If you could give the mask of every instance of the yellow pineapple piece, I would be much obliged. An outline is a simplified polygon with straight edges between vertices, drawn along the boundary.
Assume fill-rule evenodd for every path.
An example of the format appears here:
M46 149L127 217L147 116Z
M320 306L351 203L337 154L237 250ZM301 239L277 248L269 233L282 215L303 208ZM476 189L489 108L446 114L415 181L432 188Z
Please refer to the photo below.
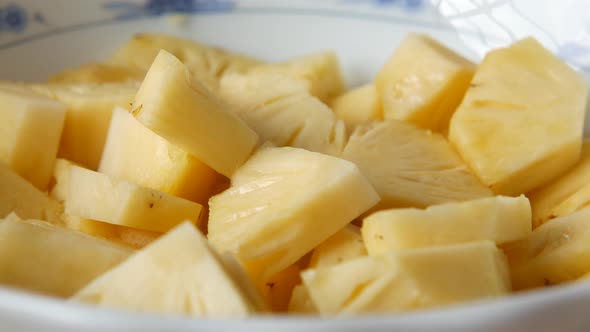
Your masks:
M38 94L26 91L19 91L0 88L0 162L7 165L21 176L41 190L46 190L49 182L55 161L62 132L66 110L65 105Z
M87 64L75 69L68 69L50 77L49 83L69 84L92 83L123 83L139 81L143 80L145 72L136 69L120 66L104 64L96 64Z
M115 244L109 241L91 237L82 233L73 231L41 221L32 220L22 221L13 215L0 221L0 277L0 284L21 288L49 295L64 297L70 296L100 274L117 265L133 252L130 248Z
M296 285L293 289L290 301L288 307L288 312L294 314L316 314L318 313L317 309L314 304L305 285Z
M583 78L567 65L530 37L516 43L509 47L491 51L480 65L464 98L451 121L449 138L463 158L468 163L484 184L491 187L497 194L514 195L525 193L545 184L563 173L577 162L580 156L587 90L587 85Z
M490 240L500 244L522 239L531 233L531 210L528 198L521 196L516 198L510 197L497 196L469 201L443 204L430 207L426 209L395 209L379 211L363 219L362 235L368 251L370 255L384 254L390 251L462 243L483 240Z
M406 120L420 127L443 133L448 130L449 120L460 102L469 85L475 69L475 65L426 35L409 34L377 75L375 79L375 83L385 119Z
M507 245L503 248L509 260L514 289L519 290L556 284L576 279L590 272L590 208L585 208L575 213L550 220L534 230L529 236L519 241Z
M378 99L376 87L372 84L368 84L363 86L350 90L342 94L331 100L330 105L337 118L342 119L349 128L354 128L359 125L365 124L372 121L382 120L383 116Z
M132 113L142 124L174 145L192 155L218 172L226 176L231 176L236 169L243 164L253 151L258 139L257 135L233 113L227 105L211 94L198 82L192 80L185 66L171 54L165 51L161 51L150 68L137 94L133 107Z
M357 226L351 225L347 225L315 248L311 256L309 266L311 268L318 268L338 264L344 261L368 255L361 234L360 230Z
M209 246L206 239L192 224L187 222L178 226L113 269L98 277L75 295L72 300L96 304L100 306L143 312L169 314L180 314L193 316L217 318L224 317L244 317L255 313L261 309L257 307L258 301L250 298L250 293L241 288L241 281L236 281L223 260Z
M232 186L224 192L211 198L209 202L210 212L208 230L208 237L215 248L222 252L229 252L235 255L248 270L254 280L266 281L275 274L285 269L375 204L379 199L377 194L355 165L345 160L300 149L284 147L261 149L252 156L249 161L240 168L232 178Z
M100 165L99 171L113 177L127 180L142 186L194 201L204 205L213 193L214 187L219 180L221 176L194 157L173 145L153 132L146 128L124 109L118 108L113 111L111 123Z
M407 207L416 207L421 208L437 204L468 200L491 196L491 191L480 183L478 179L463 162L450 145L441 135L429 132L402 121L389 120L382 122L358 127L351 136L341 157L357 164L363 173L373 185L382 198L378 208Z
M165 232L184 221L189 220L196 224L202 207L197 203L139 186L129 182L110 178L106 175L72 165L69 170L68 187L64 203L66 214L99 221L156 232Z
M304 284L315 305L322 315L396 312L427 308L505 295L510 291L510 281L506 259L490 240L456 245L404 250L381 255L358 258L337 265L307 270L302 273Z

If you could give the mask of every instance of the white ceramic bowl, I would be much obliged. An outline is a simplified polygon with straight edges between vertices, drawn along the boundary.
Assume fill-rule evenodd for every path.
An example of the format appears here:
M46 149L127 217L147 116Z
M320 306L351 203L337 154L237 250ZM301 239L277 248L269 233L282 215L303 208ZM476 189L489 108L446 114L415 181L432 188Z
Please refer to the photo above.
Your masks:
M426 32L476 61L489 49L505 45L524 36L533 35L586 76L590 77L590 3L586 0L330 0L322 1L196 0L0 0L0 80L40 80L62 69L103 59L135 32L164 32L192 38L219 45L269 60L278 60L323 49L334 49L339 52L349 85L353 86L370 80L407 32ZM400 315L330 320L278 317L215 321L142 315L98 309L0 288L0 331L102 331L107 329L130 331L355 331L441 331L590 331L590 315L585 313L590 305L590 284L581 283L553 289L435 311Z

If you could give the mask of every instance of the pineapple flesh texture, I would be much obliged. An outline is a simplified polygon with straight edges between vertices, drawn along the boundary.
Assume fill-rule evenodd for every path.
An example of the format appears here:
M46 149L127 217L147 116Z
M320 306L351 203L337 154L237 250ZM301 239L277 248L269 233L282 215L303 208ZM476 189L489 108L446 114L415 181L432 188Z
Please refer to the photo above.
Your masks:
M123 83L134 82L143 80L145 72L130 68L119 66L103 64L89 64L73 69L68 69L53 76L49 79L49 83L66 84L100 83Z
M192 155L218 172L229 177L246 161L257 144L258 135L236 116L226 104L206 90L198 81L194 81L184 65L171 54L165 51L161 51L150 68L136 96L132 113L142 124L174 145Z
M60 223L62 209L59 203L37 188L20 176L6 166L0 163L0 218L3 218L14 211L20 218L44 220L53 223Z
M117 267L98 277L75 295L72 300L95 304L101 306L142 312L183 315L213 318L229 318L246 317L259 311L257 304L232 276L222 260L209 246L205 237L191 224L187 222L178 226L142 250L136 253Z
M364 257L327 267L307 270L302 273L302 278L312 300L322 315L346 315L364 313L387 313L437 307L461 302L505 295L510 291L510 281L506 259L491 240L457 245L404 250L381 255Z
M196 203L147 188L122 180L113 179L104 174L85 169L77 166L71 166L67 182L68 188L65 199L65 213L71 215L99 221L156 232L165 232L184 221L189 220L194 223L198 222L201 209L201 205Z
M298 285L293 289L288 308L288 312L292 314L306 315L318 313L317 309L314 304L305 285L301 284L302 285Z
M381 196L380 208L414 207L421 208L437 204L469 200L491 196L492 192L484 186L464 163L445 139L441 135L424 130L402 121L394 120L387 120L383 122L358 127L351 136L341 157L356 163Z
M121 178L145 187L160 191L205 205L212 194L215 186L221 176L199 160L173 145L145 127L134 118L130 113L123 109L118 108L114 110L99 168L100 172L115 178Z
M583 78L572 69L530 37L508 47L492 51L486 56L477 70L470 87L451 121L449 139L485 185L490 187L498 194L514 196L531 191L560 175L576 163L580 156L587 90L587 86Z
M328 103L335 97L342 94L346 89L338 58L335 52L331 51L325 51L296 58L282 63L261 65L250 68L247 72L249 74L266 74L270 73L284 75L297 80L305 82L306 90L312 95L318 98L323 102Z
M512 282L515 290L520 290L556 284L576 279L590 272L590 208L586 208L575 213L550 220L534 230L529 236L521 240L503 247L510 263Z
M537 227L550 219L563 215L563 211L569 213L583 207L577 204L571 205L571 203L580 202L579 197L583 196L590 181L590 140L583 143L581 155L579 162L564 175L528 194L527 195L531 202L533 217L533 226ZM581 203L586 203L590 202L590 196L586 196L586 200L582 199Z
M41 190L46 190L50 180L62 133L66 111L65 105L35 93L27 91L20 91L0 88L0 162L6 164L18 174Z
M354 259L360 257L367 256L367 251L361 235L360 229L356 226L349 224L320 244L314 249L310 259L309 268L318 268L338 264L344 261Z
M345 160L300 149L285 147L260 149L232 178L232 186L224 192L211 198L209 202L210 210L208 236L213 246L222 252L229 252L235 255L248 270L253 280L267 281L271 277L294 263L314 248L378 202L379 198L377 194L355 165Z
M375 81L384 119L391 119L404 120L423 128L443 133L448 132L449 120L464 96L476 68L474 64L426 35L410 34L402 43L377 75Z
M220 82L220 94L223 99L233 106L239 116L253 129L258 133L261 141L269 141L279 146L290 146L333 155L341 154L346 138L346 129L344 123L338 120L330 108L306 91L305 86L302 82L284 75L273 73L259 73L247 75L238 74L226 75Z
M343 120L347 127L353 129L359 125L365 124L369 122L383 120L383 115L378 100L376 88L374 84L368 84L363 86L350 90L342 94L331 100L330 105L337 118Z
M498 196L469 201L443 204L430 207L426 209L394 209L376 212L363 220L362 235L368 251L372 255L383 254L389 251L463 243L482 240L490 240L500 244L522 239L531 233L531 210L528 198L521 196L516 198L510 197Z
M82 233L70 230L41 221L32 220L22 221L15 217L9 217L4 220L0 220L0 284L25 289L49 295L63 297L69 297L95 278L121 262L132 253L132 249L105 240L92 237Z

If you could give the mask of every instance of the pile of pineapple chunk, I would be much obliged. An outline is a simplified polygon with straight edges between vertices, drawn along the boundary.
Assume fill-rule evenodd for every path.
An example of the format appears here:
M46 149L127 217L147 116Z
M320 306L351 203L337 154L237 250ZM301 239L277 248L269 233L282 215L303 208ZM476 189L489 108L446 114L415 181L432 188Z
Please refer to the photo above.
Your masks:
M335 53L323 52L272 64L232 52L165 35L144 34L135 36L102 64L91 64L62 72L43 84L0 81L0 284L79 302L134 311L203 317L242 317L273 312L326 316L405 312L497 297L583 278L590 273L590 142L582 142L587 89L584 79L530 37L489 53L478 66L427 36L409 34L371 83L347 91Z

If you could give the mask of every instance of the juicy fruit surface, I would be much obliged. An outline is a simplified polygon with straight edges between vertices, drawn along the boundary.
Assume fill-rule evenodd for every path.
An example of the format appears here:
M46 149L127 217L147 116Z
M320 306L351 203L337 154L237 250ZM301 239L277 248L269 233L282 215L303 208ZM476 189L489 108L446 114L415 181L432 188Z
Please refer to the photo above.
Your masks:
M415 209L394 209L377 212L363 219L362 233L369 255L384 254L390 251L441 245L445 245L484 240L490 240L500 244L518 240L525 237L531 233L531 209L528 199L523 196L517 198L497 196L469 201L436 205L423 210Z
M566 64L562 62L530 37L507 48L491 51L480 65L466 94L451 122L449 138L462 156L482 181L498 194L517 195L530 191L546 183L564 172L578 160L581 147L587 89L585 81Z
M442 136L418 128L410 124L395 120L390 120L357 128L350 138L342 154L343 158L354 162L373 185L381 197L380 208L401 207L424 207L436 204L474 199L491 196L491 191L482 185Z
M183 223L115 268L98 277L73 297L74 300L106 306L144 312L152 312L171 314L183 314L204 317L244 317L259 310L232 278L223 263L208 245L206 240L191 223Z
M232 186L224 192L212 198L209 202L210 211L208 236L213 246L222 252L231 252L244 264L255 279L265 280L292 264L316 246L376 203L379 197L354 164L340 159L304 150L285 147L283 148L265 148L258 151L232 178Z
M309 267L314 268L328 266L337 264L347 260L365 256L367 255L367 251L361 235L360 230L357 226L351 225L346 226L320 244L315 248L310 258Z
M368 84L346 92L333 99L330 103L330 106L338 118L344 121L348 128L354 128L359 125L365 124L372 121L377 121L383 118L381 110L379 106L378 98L376 88L373 84Z
M193 155L218 172L229 177L248 158L258 141L257 135L232 112L227 105L209 92L198 82L194 81L182 62L166 51L161 51L155 59L142 84L134 102L132 114L145 126L181 149Z
M63 297L69 297L100 274L115 266L131 254L132 250L126 247L114 244L106 240L99 239L40 221L31 220L23 221L13 218L8 218L0 221L0 278L0 282L5 285L36 291L48 295Z
M375 82L382 107L384 119L395 119L408 121L420 127L443 133L448 130L449 121L468 87L474 72L475 65L426 35L409 34L375 78Z

